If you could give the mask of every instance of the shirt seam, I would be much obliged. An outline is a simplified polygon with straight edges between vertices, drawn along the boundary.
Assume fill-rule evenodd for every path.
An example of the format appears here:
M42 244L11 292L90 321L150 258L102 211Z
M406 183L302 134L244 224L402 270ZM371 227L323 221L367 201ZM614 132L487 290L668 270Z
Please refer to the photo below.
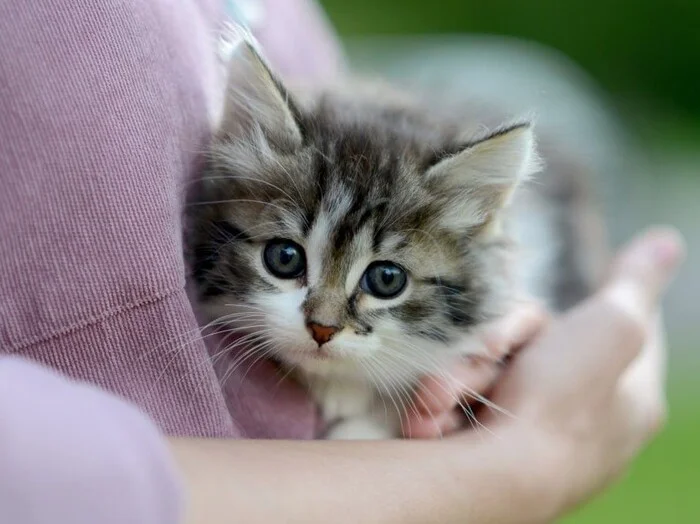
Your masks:
M22 339L19 341L9 343L9 348L10 352L22 351L31 347L37 345L59 338L67 336L91 327L102 322L129 312L135 309L163 301L183 291L183 287L175 287L151 294L147 297L121 304L118 306L108 309L97 315L92 315L85 317L80 320L41 335Z

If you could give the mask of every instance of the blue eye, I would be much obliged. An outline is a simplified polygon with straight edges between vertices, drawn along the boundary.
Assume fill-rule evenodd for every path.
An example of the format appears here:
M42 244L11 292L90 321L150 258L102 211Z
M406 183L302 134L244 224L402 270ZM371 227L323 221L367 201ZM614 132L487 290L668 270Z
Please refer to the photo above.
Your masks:
M397 265L390 262L373 262L366 270L361 280L360 287L365 291L380 299L387 299L394 298L403 292L407 283L407 276L405 271Z
M263 253L263 261L268 271L273 275L281 279L294 279L303 275L306 268L306 264L305 253L302 247L290 240L271 240L265 247Z

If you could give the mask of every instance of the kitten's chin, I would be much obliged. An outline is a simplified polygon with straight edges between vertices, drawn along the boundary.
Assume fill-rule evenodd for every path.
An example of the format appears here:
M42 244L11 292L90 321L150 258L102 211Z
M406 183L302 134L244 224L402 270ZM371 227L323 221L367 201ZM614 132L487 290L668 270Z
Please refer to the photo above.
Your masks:
M326 363L336 363L348 360L348 358L333 352L321 348L310 351L299 351L291 354L285 359L294 364L303 366L309 363L317 363L321 362Z
M321 377L356 377L361 370L361 368L353 358L326 350L316 350L312 351L297 352L296 354L285 355L282 359L286 364L300 370L309 375Z
M366 362L379 348L379 339L375 337L359 337L345 331L339 334L330 342L320 347L308 336L308 340L300 333L289 334L289 328L286 333L286 338L282 343L281 333L277 339L276 352L277 358L282 364L294 369L300 370L306 374L320 377L339 378L356 378L365 374Z
M319 362L337 361L342 359L338 355L326 350L322 348L317 349L319 350L301 352L296 354L294 358L296 358L298 364L302 364L302 365L306 362Z

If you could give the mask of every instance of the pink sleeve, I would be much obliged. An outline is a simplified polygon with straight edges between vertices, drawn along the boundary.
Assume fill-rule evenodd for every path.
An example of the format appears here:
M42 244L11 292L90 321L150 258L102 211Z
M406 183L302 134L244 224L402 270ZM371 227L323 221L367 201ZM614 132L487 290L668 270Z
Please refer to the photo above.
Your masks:
M267 387L278 382L273 371L248 372L246 384L241 384L245 369L227 378L225 398L186 293L182 238L183 194L198 166L210 132L211 97L217 88L216 37L223 21L223 0L150 0L144 3L115 0L63 0L0 0L0 295L0 352L26 357L55 368L70 377L94 383L125 398L142 408L166 433L192 436L312 438L316 412L303 393ZM311 0L261 0L267 11L258 36L277 66L287 74L307 77L333 75L342 61L339 45L316 3Z
M121 0L61 0L0 0L0 299L0 351L35 359L75 378L95 383L139 405L168 433L183 435L237 436L202 340L196 336L197 324L185 290L181 219L183 195L209 134L207 84L215 67L214 38L220 18L219 0L125 2Z
M183 509L181 487L171 457L158 429L145 415L130 405L93 387L72 382L38 366L19 359L0 357L0 522L16 524L36 524L50 522L57 524L173 524L181 522Z

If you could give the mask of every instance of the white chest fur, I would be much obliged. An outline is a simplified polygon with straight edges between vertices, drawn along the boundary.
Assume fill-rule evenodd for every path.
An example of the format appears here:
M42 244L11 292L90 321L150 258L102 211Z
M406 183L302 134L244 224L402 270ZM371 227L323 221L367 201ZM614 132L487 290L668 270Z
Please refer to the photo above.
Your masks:
M324 421L329 426L325 438L331 440L370 440L396 438L400 436L400 419L397 411L379 391L362 376L352 376L334 377L304 374L304 378L309 387L310 392L319 407Z

